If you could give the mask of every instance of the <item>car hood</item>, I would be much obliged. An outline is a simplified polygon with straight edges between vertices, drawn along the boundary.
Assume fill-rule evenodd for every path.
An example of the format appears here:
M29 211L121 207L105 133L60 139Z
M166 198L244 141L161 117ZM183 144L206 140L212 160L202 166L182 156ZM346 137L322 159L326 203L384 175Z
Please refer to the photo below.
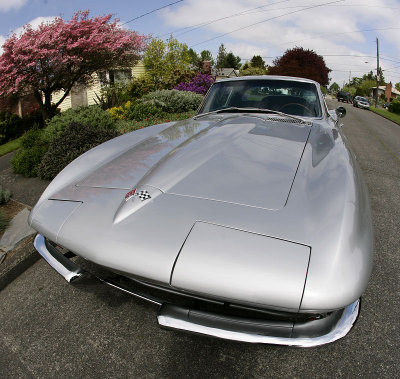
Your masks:
M248 115L233 115L219 119L204 127L202 122L191 121L182 125L173 126L160 133L145 140L104 165L80 181L77 185L85 187L116 188L128 190L141 185L146 185L154 187L165 193L213 200L259 207L273 210L282 208L285 204L311 128L308 124L292 122L283 122L288 120L278 118L274 120L268 118Z

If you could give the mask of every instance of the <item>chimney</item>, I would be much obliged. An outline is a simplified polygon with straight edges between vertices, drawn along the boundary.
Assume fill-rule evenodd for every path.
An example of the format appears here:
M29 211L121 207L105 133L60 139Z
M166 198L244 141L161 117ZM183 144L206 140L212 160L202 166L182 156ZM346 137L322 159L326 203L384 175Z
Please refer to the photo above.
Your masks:
M211 74L211 61L205 61L207 60L203 61L203 72L206 74Z
M387 84L386 83L385 94L385 95L387 99L387 101L390 101L392 92L392 84L391 82Z

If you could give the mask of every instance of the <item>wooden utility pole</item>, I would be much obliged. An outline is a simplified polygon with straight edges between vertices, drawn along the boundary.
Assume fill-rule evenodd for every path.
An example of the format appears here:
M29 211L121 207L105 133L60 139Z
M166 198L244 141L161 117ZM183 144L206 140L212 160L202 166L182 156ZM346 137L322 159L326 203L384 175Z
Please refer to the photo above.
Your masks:
M376 38L377 52L377 68L376 85L376 91L375 98L376 106L378 109L379 99L379 95L378 91L379 87L379 42L378 38Z

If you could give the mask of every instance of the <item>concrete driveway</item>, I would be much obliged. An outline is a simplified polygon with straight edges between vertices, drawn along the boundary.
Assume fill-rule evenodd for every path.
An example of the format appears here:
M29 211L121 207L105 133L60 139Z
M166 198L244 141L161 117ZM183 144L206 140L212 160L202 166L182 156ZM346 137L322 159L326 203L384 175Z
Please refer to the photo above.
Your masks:
M84 285L70 286L41 259L0 293L0 377L124 377L175 378L190 377L209 378L289 377L296 378L325 377L370 377L389 378L398 377L400 370L400 270L399 231L400 209L400 126L369 112L345 104L348 114L344 120L344 130L363 170L369 189L373 212L376 236L375 263L371 281L363 297L361 313L356 325L347 337L332 344L312 349L300 349L276 346L245 344L162 330L157 325L154 307L98 283L89 281ZM330 102L331 109L339 105L336 100Z

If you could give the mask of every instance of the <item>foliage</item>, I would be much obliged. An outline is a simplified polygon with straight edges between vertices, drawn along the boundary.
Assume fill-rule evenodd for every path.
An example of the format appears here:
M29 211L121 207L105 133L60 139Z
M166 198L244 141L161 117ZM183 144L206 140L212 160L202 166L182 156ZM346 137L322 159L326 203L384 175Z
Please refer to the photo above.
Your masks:
M112 116L110 117L114 120L122 120L126 119L127 114L129 111L131 106L131 102L129 101L127 102L121 106L108 109L107 112Z
M147 94L156 90L155 84L149 76L143 75L133 79L125 88L124 96L126 100L133 100L138 99Z
M173 88L180 91L188 91L200 94L205 95L212 84L214 83L215 79L213 76L207 74L203 74L199 72L193 78L190 82L182 82Z
M395 87L397 91L400 91L400 82L396 83L395 82Z
M329 79L328 75L331 70L326 65L322 56L318 55L312 50L304 49L300 47L294 47L296 48L286 50L283 56L274 60L273 63L269 70L269 74L274 75L294 76L306 78L314 80L325 86L329 85Z
M75 13L71 20L65 22L60 16L49 22L43 22L35 29L29 25L24 28L24 32L19 36L15 33L5 41L2 47L4 52L0 57L0 95L21 94L25 92L27 88L32 88L35 97L41 109L44 120L51 117L58 106L70 92L74 84L90 84L93 79L93 73L116 66L122 66L131 65L139 59L139 53L145 48L146 38L132 31L125 30L120 27L117 20L111 21L111 14L99 17L89 18L89 11ZM64 94L53 107L51 103L51 94L58 91L65 91Z
M25 115L21 118L14 114L6 111L0 112L0 144L4 143L21 136L24 132L34 127L36 123L38 127L43 125L40 114L37 110L33 109L31 112Z
M239 73L239 76L251 76L264 75L268 72L265 69L257 67L253 67L247 64L247 66L241 69Z
M241 59L239 56L235 56L231 51L228 54L224 45L225 44L221 44L218 51L216 66L218 68L230 68L239 69L241 65L240 64Z
M266 69L265 68L265 62L262 58L262 57L258 55L259 56L253 56L250 62L251 67L256 68Z
M349 92L352 97L356 96L356 88L354 87L344 86L342 90L343 91L345 92Z
M52 141L37 170L39 177L43 179L52 179L66 166L76 158L90 149L108 140L117 137L118 133L115 129L107 128L109 129L100 128L87 124L83 124L76 122L72 122L63 130L61 134Z
M146 74L154 84L156 89L167 88L165 87L175 80L171 80L176 76L176 72L185 72L189 70L189 65L191 61L191 57L186 44L178 42L179 41L171 36L166 43L162 39L153 38L148 47L143 57L143 62L146 69ZM173 84L171 88L181 81L178 81Z
M96 96L95 102L101 109L106 110L110 108L122 105L124 102L126 97L127 85L120 84L114 83L101 88L100 97L96 92L95 96Z
M7 227L9 224L9 220L5 213L0 208L0 233L4 231Z
M338 92L340 89L340 87L338 83L334 82L334 84L333 82L329 88L330 91L334 92Z
M117 130L122 134L150 126L164 123L169 122L183 120L193 117L195 113L194 111L188 111L190 112L179 113L165 114L164 117L150 117L146 119L140 121L130 120L118 120L116 123Z
M128 108L126 114L126 118L130 120L142 121L150 118L154 118L163 117L166 112L162 109L165 107L163 103L156 99L153 99L149 101L139 102L133 104Z
M48 148L48 144L43 138L43 130L36 129L32 129L27 131L21 139L21 149L17 151L14 157L12 158L11 163L12 168L15 173L20 174L24 176L29 177L37 176L37 168L42 158L45 154Z
M389 106L388 110L393 113L398 114L400 115L400 99L399 97L397 98L392 100Z
M320 87L323 94L326 95L328 92L327 88L324 86L322 86Z
M209 50L204 50L200 52L200 57L202 64L205 61L209 61L211 62L211 66L214 66L215 64L215 62L211 53ZM201 68L202 70L202 67Z
M8 202L11 196L11 192L9 190L5 189L3 189L0 185L0 205L2 205Z
M360 84L356 87L355 96L361 96L365 97L370 96L371 90L372 87L376 86L376 82L368 79L360 82Z
M51 142L56 137L60 135L66 127L67 127L72 123L79 123L85 125L89 124L100 129L114 129L113 119L109 113L101 109L97 106L84 106L73 109L71 108L54 117L47 124L44 136L47 142Z
M199 106L203 99L204 96L190 92L174 90L159 90L144 96L139 102L157 102L157 105L162 108L163 111L169 113L176 113L187 112L192 110L196 110Z

